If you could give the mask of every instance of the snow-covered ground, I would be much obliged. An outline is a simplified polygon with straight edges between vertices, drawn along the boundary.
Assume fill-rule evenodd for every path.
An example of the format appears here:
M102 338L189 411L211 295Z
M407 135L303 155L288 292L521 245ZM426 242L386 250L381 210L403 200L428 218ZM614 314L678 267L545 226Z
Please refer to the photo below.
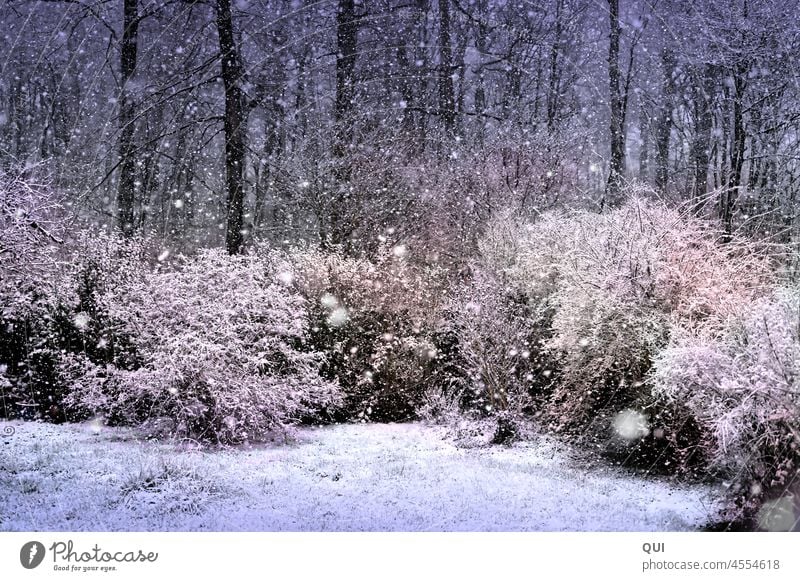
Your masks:
M98 530L395 531L656 531L689 530L701 527L714 517L713 489L702 486L677 486L661 480L640 478L610 467L581 468L571 451L544 438L508 447L458 447L444 428L417 424L344 425L296 429L290 442L212 451L175 443L142 441L130 430L102 428L96 425L60 425L0 422L0 432L12 424L16 431L12 436L0 438L0 530Z

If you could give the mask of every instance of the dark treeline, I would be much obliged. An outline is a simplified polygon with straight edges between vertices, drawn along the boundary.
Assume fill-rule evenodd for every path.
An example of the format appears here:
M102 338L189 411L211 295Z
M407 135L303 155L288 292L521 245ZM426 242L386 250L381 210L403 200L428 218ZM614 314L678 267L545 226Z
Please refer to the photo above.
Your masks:
M495 0L82 0L6 0L0 8L3 32L0 42L0 165L4 171L46 181L63 193L81 219L130 232L154 232L181 248L224 243L236 253L255 236L277 241L300 238L368 253L387 228L404 237L425 236L434 223L441 254L458 254L497 208L536 213L556 206L613 207L622 203L627 182L648 184L670 203L688 203L697 215L719 219L725 231L742 230L791 242L796 228L799 128L797 2L770 0L596 0L554 0L510 2Z

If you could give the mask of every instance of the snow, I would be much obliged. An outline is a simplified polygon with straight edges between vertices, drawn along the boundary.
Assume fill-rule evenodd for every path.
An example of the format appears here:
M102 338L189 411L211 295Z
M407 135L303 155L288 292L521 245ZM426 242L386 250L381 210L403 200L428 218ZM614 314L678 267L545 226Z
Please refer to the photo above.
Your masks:
M342 307L338 307L333 309L327 320L328 324L333 327L340 327L344 325L348 322L349 318L349 314L346 308Z
M649 432L648 421L647 417L638 411L629 409L619 412L615 417L613 422L615 431L618 435L627 440L634 440L646 436Z
M713 488L706 486L680 486L653 478L644 479L603 464L589 466L570 449L544 437L506 447L459 447L445 428L420 424L351 424L294 430L288 441L215 450L184 442L145 442L129 429L98 427L96 423L61 425L16 422L14 435L0 439L0 531L56 530L369 531L652 531L693 530L706 524L714 515ZM0 430L13 424L0 421Z

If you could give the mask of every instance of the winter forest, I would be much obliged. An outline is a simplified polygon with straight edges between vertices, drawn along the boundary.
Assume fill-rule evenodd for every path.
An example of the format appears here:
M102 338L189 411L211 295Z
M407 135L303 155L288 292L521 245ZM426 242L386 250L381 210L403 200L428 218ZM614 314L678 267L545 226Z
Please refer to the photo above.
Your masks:
M0 530L800 530L800 28L795 0L5 0L0 9Z

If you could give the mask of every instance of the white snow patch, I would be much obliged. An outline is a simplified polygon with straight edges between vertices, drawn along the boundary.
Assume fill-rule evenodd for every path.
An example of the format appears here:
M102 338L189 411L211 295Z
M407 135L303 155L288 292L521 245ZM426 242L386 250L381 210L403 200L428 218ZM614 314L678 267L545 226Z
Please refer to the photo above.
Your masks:
M445 428L416 424L354 424L295 429L290 441L219 450L203 449L189 443L143 441L133 430L105 427L100 432L81 426L14 422L15 434L0 441L0 531L112 530L135 531L182 530L201 531L645 531L693 530L706 524L714 514L713 489L705 486L679 486L651 478L643 479L610 467L582 467L565 446L545 437L510 447L458 448Z

